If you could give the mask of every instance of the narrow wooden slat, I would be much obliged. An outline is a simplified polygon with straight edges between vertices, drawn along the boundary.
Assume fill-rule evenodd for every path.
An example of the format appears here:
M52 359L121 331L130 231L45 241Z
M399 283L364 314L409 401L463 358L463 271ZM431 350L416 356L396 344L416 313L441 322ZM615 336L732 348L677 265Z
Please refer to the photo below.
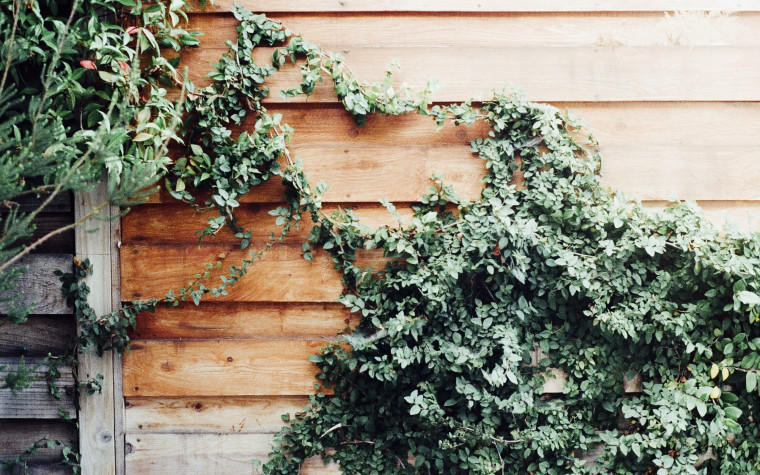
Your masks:
M169 466L173 473L204 475L214 473L223 473L228 475L247 474L254 473L252 459L266 461L274 437L269 434L130 434L126 437L126 473L131 475L164 474ZM341 473L335 463L325 467L321 459L315 458L307 461L299 473L303 475L324 475Z
M122 378L122 359L120 354L112 352L110 364L113 369L112 396L114 404L115 475L125 475L125 426L124 415L125 409L124 404ZM110 220L110 237L109 242L110 258L111 304L113 309L119 307L121 301L120 260L119 250L121 242L122 223L120 219ZM112 206L110 212L111 216L116 216L120 214L119 208Z
M72 445L77 441L75 424L59 420L30 420L0 420L0 458L15 457L24 451L27 446L46 436L52 439L60 440ZM41 449L38 454L31 459L31 463L58 461L60 457L60 448L56 449Z
M305 395L314 393L316 366L307 360L308 356L315 354L326 341L292 340L215 340L193 341L156 341L145 340L132 343L131 350L124 355L123 376L124 396L214 396Z
M73 318L51 315L34 315L29 317L28 321L21 325L8 325L0 326L0 356L45 356L49 354L60 355L66 350L76 334L76 325Z
M37 227L31 237L17 241L17 244L28 246L43 237L73 222L73 214L67 213L39 213L32 223ZM74 253L74 229L59 233L47 239L41 244L35 247L31 252L36 253L47 253L70 254Z
M28 266L28 269L18 281L19 289L23 294L18 302L23 305L28 305L34 303L33 313L55 315L72 314L72 309L67 305L66 300L61 290L61 283L58 277L52 273L56 270L61 270L65 272L70 272L74 256L70 254L33 254L25 257L19 262L19 266ZM0 313L6 313L9 307L9 303L0 303Z
M71 213L73 210L73 203L72 194L69 192L61 192L63 193L56 194L51 201L47 204L43 210L46 213ZM32 195L25 195L13 200L20 205L20 211L27 212L37 210L45 200L46 201L49 195L42 195L39 197Z
M102 357L92 352L79 354L78 379L82 382L102 376L101 391L91 395L81 392L79 400L79 444L81 455L82 473L115 473L116 469L114 372L112 352L106 352ZM87 301L96 314L101 315L109 314L113 310L111 279L111 248L110 207L108 205L82 226L76 228L76 253L81 260L89 259L93 265L91 274L85 279L91 290ZM105 180L92 191L75 196L75 217L79 221L103 203L107 202L107 184Z
M299 303L293 304L228 302L205 302L198 306L184 303L178 308L159 307L155 313L144 312L139 315L136 330L131 334L134 339L191 339L244 338L248 339L275 338L333 338L340 331L356 325L358 318L356 313L351 314L344 305L336 303L314 304Z
M15 394L8 388L0 388L0 419L60 419L59 409L66 410L72 417L76 416L73 394L75 382L70 368L65 367L60 368L61 376L55 383L60 392L61 398L56 400L51 394L46 380L47 364L36 368L32 376L35 380L29 387ZM18 358L0 357L0 367L5 367L3 373L16 368L19 362ZM25 365L34 366L40 363L40 358L25 358Z
M343 290L339 272L333 268L333 262L325 252L315 251L313 263L303 259L300 247L280 245L265 253L263 259L249 267L248 274L229 290L229 295L217 297L206 296L208 300L251 302L335 302ZM122 299L127 300L144 300L154 297L163 297L169 289L177 289L193 280L194 274L205 272L205 264L215 262L219 253L228 253L222 268L226 270L231 265L240 265L242 258L247 258L247 251L232 250L227 246L203 245L200 249L196 246L167 246L123 245L122 250ZM372 265L376 269L384 268L385 262L377 253L361 253L364 257L359 261L359 265L366 266ZM218 285L221 280L213 276L206 281L206 285Z
M636 11L709 10L744 11L757 11L760 7L751 0L641 0L634 2L622 0L609 0L602 2L598 0L580 0L569 2L558 0L539 0L528 2L517 0L480 0L476 2L465 0L417 0L412 2L403 0L383 0L379 1L361 0L244 0L237 2L251 11L270 12L400 12L404 11L435 12L578 12L619 11L625 12ZM233 0L218 0L213 3L207 1L205 11L228 11L233 4ZM200 0L193 0L190 7L194 11L203 11Z
M268 16L294 32L326 49L340 49L347 45L358 47L394 46L399 47L463 47L478 48L495 46L508 47L549 46L553 47L686 45L691 46L719 45L754 46L760 45L760 34L756 27L759 17L756 13L726 15L676 14L665 17L662 12L650 13L615 13L571 14L554 12L550 15L529 13L490 13L447 15L437 15L433 22L429 14L401 13L392 15L340 14L317 12L312 14L272 14ZM188 29L202 32L200 39L202 47L223 47L226 40L237 40L236 26L240 23L230 14L205 14L189 14Z
M283 427L282 414L293 415L304 410L309 403L308 396L296 397L234 397L128 398L126 402L126 432L131 433L217 433L275 433Z
M445 61L441 61L440 48L354 48L347 44L342 53L351 69L363 80L376 81L384 77L387 63L394 59L400 62L402 70L395 76L397 82L405 82L416 88L423 87L430 78L436 78L443 84L432 96L435 101L462 101L470 98L489 99L493 89L500 90L507 84L520 85L532 101L562 101L757 101L760 97L760 55L757 47L724 47L698 46L686 48L661 47L571 48L536 47L514 48L446 48ZM189 67L190 79L199 86L209 83L203 78L226 50L221 48L198 48L184 53L181 65ZM297 66L287 64L267 81L273 92L267 100L271 102L283 102L278 91L300 84L300 73ZM336 102L336 95L327 81L319 84L311 97L300 96L287 101ZM260 48L253 54L258 63L270 62L271 48Z

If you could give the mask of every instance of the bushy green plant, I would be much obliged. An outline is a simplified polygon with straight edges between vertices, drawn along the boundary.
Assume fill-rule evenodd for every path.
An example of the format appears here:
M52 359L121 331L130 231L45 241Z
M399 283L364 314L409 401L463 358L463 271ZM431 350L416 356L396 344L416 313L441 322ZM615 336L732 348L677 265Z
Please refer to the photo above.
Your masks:
M145 189L158 180L169 162L166 145L169 140L180 140L175 133L182 109L168 100L160 82L182 81L171 63L160 56L160 45L175 46L197 43L197 38L179 26L182 3L144 9L128 0L120 3L100 0L73 0L69 2L5 0L0 3L0 203L6 212L2 216L3 227L0 236L0 301L11 302L9 313L1 320L21 323L32 309L16 304L19 296L15 283L25 268L17 266L20 258L54 235L79 224L110 204L126 207L146 194ZM103 203L93 203L93 211L78 222L51 232L29 245L19 244L22 239L31 237L35 229L34 219L61 193L89 191L104 181L108 181L108 197ZM126 28L118 23L115 15L124 13L124 4L134 5L131 14L142 17L142 26ZM40 205L28 212L18 204L24 197L39 197ZM139 60L142 55L151 68L141 68Z

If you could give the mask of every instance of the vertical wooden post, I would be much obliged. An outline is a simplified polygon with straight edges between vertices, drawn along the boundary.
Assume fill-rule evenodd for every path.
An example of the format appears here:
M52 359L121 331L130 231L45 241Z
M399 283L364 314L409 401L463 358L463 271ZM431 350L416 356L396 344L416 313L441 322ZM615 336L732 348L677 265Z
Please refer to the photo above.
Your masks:
M94 353L86 354L82 352L79 356L79 381L81 382L103 375L102 392L89 396L85 394L80 396L79 428L79 442L81 454L82 475L110 475L116 472L114 368L114 358L110 351L100 358ZM76 256L81 260L89 259L93 266L92 273L86 280L90 289L89 304L98 315L110 313L115 305L112 300L111 237L111 208L107 205L98 215L76 228L75 239ZM107 183L102 183L93 191L75 196L75 219L79 220L107 200Z

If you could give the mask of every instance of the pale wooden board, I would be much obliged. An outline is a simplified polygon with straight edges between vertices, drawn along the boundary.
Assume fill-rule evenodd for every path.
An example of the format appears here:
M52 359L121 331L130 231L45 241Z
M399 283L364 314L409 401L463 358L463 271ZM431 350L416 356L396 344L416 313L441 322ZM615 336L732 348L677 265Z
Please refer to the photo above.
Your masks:
M78 376L80 383L102 374L101 392L88 396L85 391L80 395L79 428L79 442L82 472L86 474L110 474L116 472L115 437L115 418L113 357L109 351L102 358L92 352L79 354L79 363ZM98 315L110 313L112 309L111 254L111 227L108 219L111 211L107 205L94 219L90 219L76 229L75 239L76 253L80 260L89 259L93 265L92 272L85 281L91 290L88 300L89 304ZM107 201L107 183L104 182L89 193L76 195L74 200L75 218L79 220L88 215L90 211Z
M529 99L537 101L757 101L760 97L760 56L758 47L722 47L704 46L682 47L592 47L556 48L549 47L433 48L355 48L348 44L341 52L352 70L362 80L373 81L383 80L388 62L398 60L403 70L396 75L397 86L403 81L416 88L422 87L432 78L438 79L442 87L431 96L437 101L485 100L490 98L492 89L500 90L507 85L517 85L525 91ZM181 68L189 67L189 78L198 85L205 85L209 81L203 78L226 50L222 48L197 48L184 52ZM300 73L297 65L287 64L267 81L272 90L268 102L283 102L278 91L300 84ZM302 96L286 101L334 102L337 98L327 77L309 98ZM253 59L262 64L270 61L272 48L258 48Z
M125 396L214 396L305 395L314 393L316 365L307 361L307 357L318 352L318 348L326 344L326 340L228 340L166 341L142 340L131 343L131 350L123 356L123 390Z
M313 263L303 259L300 246L296 247L279 245L266 252L262 260L249 266L248 274L229 290L229 295L216 298L208 295L205 300L253 302L335 302L343 290L339 272L333 268L333 263L325 251L315 251ZM214 263L219 253L228 253L221 269L226 272L230 265L240 265L242 258L248 258L248 250L232 249L228 246L204 244L200 249L196 246L172 246L122 245L122 300L143 300L163 297L169 289L177 289L191 281L196 273L203 273L206 263ZM385 260L376 252L359 253L362 258L357 264L364 266L372 265L376 269L384 268ZM203 282L215 286L221 283L216 272Z
M623 192L627 197L645 200L727 200L760 200L760 190L756 185L760 176L760 155L755 147L729 150L719 146L699 147L656 146L633 149L629 147L603 146L602 153L615 159L602 160L602 183L606 186Z
M0 356L45 356L49 353L59 355L66 351L76 332L74 318L55 315L32 315L23 325L6 325L0 326Z
M274 433L281 429L284 423L281 416L288 413L292 418L296 413L301 412L310 404L307 396L286 397L194 397L172 398L161 397L153 398L128 398L126 402L125 425L126 431L133 434L152 433L212 433L216 434L259 433Z
M652 46L667 45L710 46L717 45L760 46L760 33L757 28L760 16L756 13L726 15L698 13L687 14L639 13L604 13L580 14L572 13L534 14L494 13L439 15L432 22L429 14L401 13L392 15L344 14L318 12L311 14L273 14L267 15L293 32L326 49L342 50L347 45L356 48L384 46L405 47L460 47L479 48L496 46L507 47L549 46L556 47L609 46ZM223 47L226 40L237 40L236 26L240 23L230 14L190 14L187 29L204 33L199 39L202 47Z
M56 399L51 395L45 376L48 368L46 364L36 368L31 378L35 379L30 386L14 395L8 388L0 388L0 419L59 419L59 409L65 409L72 417L76 417L73 394L74 386L74 380L70 367L60 367L61 377L56 382L56 386L60 391L61 399ZM19 363L19 358L0 357L0 367L6 367L2 374L15 369ZM25 358L25 365L34 366L40 363L40 358Z
M379 0L242 0L237 2L252 11L271 12L285 11L316 12L330 11L335 12L355 11L360 12L389 12L412 11L435 12L547 12L649 11L692 10L756 11L760 8L754 0L638 0L634 2L623 0L578 0L571 2L559 0L537 0L530 2L519 0L443 0L439 1L425 0ZM233 4L233 0L216 0L213 4L207 0L205 11L228 11ZM201 3L197 0L193 0L191 9L200 10Z
M737 226L740 230L760 232L760 201L700 201L698 203L705 217L711 221L719 229L726 225ZM644 207L654 212L660 210L669 204L667 202L659 201L643 202Z
M348 327L354 327L358 321L358 316L340 303L322 303L312 304L304 303L284 304L265 302L258 303L234 302L225 303L217 302L203 302L199 307L187 302L178 308L159 307L155 313L145 312L139 314L137 328L132 334L133 339L201 339L234 338L258 339L265 338L331 338Z
M60 315L73 313L71 308L67 305L66 300L61 290L61 283L58 277L53 274L54 270L71 271L73 259L71 254L32 254L21 259L17 267L29 266L27 270L17 282L19 291L24 292L18 301L22 305L27 305L35 303L33 312L39 314ZM0 303L0 313L6 313L9 307L9 303Z
M266 461L273 438L270 434L141 434L128 433L126 439L126 473L131 475L162 474L169 472L173 474L194 474L203 475L210 474L240 475L255 474L251 459ZM321 475L341 473L335 463L325 467L321 459L315 458L308 461L300 471L301 475Z

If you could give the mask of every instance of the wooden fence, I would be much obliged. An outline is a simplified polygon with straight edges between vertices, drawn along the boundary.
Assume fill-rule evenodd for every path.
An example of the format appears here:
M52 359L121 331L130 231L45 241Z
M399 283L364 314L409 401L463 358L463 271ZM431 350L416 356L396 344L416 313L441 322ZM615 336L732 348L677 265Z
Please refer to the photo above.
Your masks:
M65 409L76 419L73 393L74 379L70 370L64 368L57 384L61 390L61 400L51 397L44 375L48 367L38 365L46 355L63 355L76 332L76 323L60 289L61 284L53 273L55 269L71 271L75 248L74 231L58 235L47 241L24 259L21 264L30 267L19 282L19 287L24 293L20 303L27 304L36 303L33 313L24 325L0 325L0 368L15 369L23 356L25 364L38 367L34 371L40 376L30 387L16 394L5 388L0 390L0 458L13 458L22 453L27 446L46 436L70 443L77 443L77 430L75 424L61 419L58 409ZM24 243L28 244L51 231L74 222L73 201L70 194L62 194L34 220L38 231ZM28 461L33 473L58 473L63 469L58 463L60 450L43 449ZM42 200L29 199L21 203L22 210L30 210L38 206ZM0 305L0 313L7 312L7 305Z
M657 208L670 198L698 200L708 216L721 223L725 214L746 227L746 211L760 211L760 156L760 6L750 1L669 0L615 1L476 1L244 0L246 8L266 13L325 49L342 53L355 73L366 80L381 80L386 63L397 58L403 67L397 78L419 88L432 76L443 82L435 101L462 101L475 96L487 100L490 90L507 84L520 85L531 99L571 108L588 122L602 144L604 183ZM304 230L270 252L225 298L140 316L132 347L123 360L125 473L252 473L251 458L265 458L272 435L282 424L281 413L300 411L311 392L315 368L305 358L354 319L336 300L342 287L328 257L317 253L312 264L299 257ZM369 226L392 221L377 202L385 197L403 207L420 198L433 172L441 172L462 196L476 198L485 164L469 152L468 141L485 133L483 127L461 128L447 126L437 133L431 120L419 117L374 117L358 129L325 84L311 98L283 101L277 89L296 83L297 69L290 67L273 77L267 107L295 128L292 151L303 160L312 182L323 180L332 187L325 197L328 204L353 205ZM222 251L231 263L243 255L230 235L221 234L199 246L193 232L204 227L207 216L195 215L163 193L123 218L121 244L121 296L124 301L160 296L179 286ZM219 0L213 6L190 14L190 27L203 32L201 46L183 53L183 61L197 85L225 49L224 41L235 37L236 20L227 11L232 2ZM267 211L284 198L275 184L244 198L240 220L254 231L254 246L276 229ZM682 8L736 10L733 14L672 13ZM336 471L316 463L304 470L309 474ZM272 52L262 47L261 59Z

